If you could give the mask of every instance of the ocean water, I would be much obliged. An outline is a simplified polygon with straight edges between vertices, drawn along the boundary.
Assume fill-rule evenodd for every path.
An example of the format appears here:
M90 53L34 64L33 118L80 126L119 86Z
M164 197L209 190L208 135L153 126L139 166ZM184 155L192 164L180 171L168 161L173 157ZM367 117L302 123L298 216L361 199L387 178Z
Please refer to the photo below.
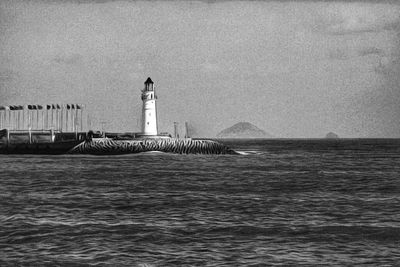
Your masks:
M242 155L178 155L158 153L149 153L120 156L54 156L0 155L0 266L260 266L315 266L319 265L342 266L400 266L400 139L381 140L360 140L225 140L226 144L242 153Z

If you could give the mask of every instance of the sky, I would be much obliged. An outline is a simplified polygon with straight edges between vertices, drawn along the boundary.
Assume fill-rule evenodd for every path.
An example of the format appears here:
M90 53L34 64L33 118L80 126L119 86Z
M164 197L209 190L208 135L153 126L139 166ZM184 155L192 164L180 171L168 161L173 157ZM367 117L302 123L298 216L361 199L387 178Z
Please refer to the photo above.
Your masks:
M91 115L93 128L100 129L103 121L106 131L140 131L141 103L140 92L147 77L151 77L156 86L159 129L163 132L173 132L173 122L189 122L197 137L212 137L222 130L238 122L247 121L278 138L321 138L333 131L341 137L400 137L400 5L393 1L146 1L0 1L0 105L44 104L49 103L82 103Z

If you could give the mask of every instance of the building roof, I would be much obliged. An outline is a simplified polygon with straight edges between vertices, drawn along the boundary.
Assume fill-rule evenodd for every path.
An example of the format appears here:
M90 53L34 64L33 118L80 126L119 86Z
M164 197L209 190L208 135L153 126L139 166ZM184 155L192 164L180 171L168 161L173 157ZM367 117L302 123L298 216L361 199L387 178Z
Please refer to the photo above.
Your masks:
M150 77L148 77L144 84L154 84Z

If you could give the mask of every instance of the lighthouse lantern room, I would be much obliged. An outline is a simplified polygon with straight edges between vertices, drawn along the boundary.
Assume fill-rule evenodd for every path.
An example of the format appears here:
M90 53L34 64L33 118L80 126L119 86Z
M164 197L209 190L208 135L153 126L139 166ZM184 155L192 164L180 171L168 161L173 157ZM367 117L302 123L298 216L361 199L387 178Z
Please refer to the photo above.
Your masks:
M142 134L148 136L158 136L157 120L156 103L157 96L155 95L154 84L150 77L144 83L145 86L142 92L141 98L143 102L142 111Z

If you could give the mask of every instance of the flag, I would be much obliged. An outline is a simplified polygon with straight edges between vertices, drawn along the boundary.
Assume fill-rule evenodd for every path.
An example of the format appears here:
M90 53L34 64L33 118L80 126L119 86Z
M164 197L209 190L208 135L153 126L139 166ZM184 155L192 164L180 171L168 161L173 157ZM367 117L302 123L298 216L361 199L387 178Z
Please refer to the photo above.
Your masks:
M32 105L32 109L35 110L37 110L37 105Z
M20 105L19 108L19 110L23 110L24 108L25 107Z
M0 106L0 110L5 110L7 109L3 106Z
M56 107L57 105L57 109L61 109L60 105L57 104Z
M52 108L51 105L46 105L46 109L48 110Z
M75 105L73 104L71 104L71 109L75 109Z
M9 108L10 110L14 111L15 110L14 106L10 105Z
M70 105L68 103L67 105L67 109L69 110L70 109Z
M31 110L32 109L32 105L28 105L28 110Z
M81 105L80 107L77 103L76 105L76 109L81 109Z
M39 105L37 105L37 109L42 110L43 108L43 106Z

